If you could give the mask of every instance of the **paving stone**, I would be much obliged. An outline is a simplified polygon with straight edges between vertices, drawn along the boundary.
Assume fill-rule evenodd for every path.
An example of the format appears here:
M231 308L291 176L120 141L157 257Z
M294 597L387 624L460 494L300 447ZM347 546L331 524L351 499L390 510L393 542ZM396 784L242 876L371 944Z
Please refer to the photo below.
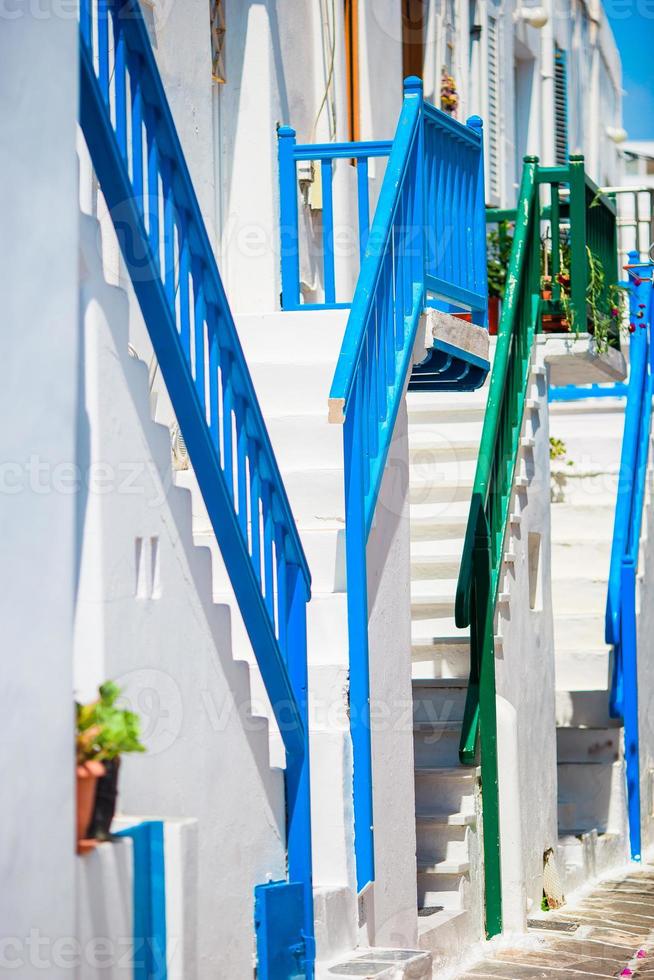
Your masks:
M628 967L635 980L654 980L654 869L645 869L600 884L576 906L565 906L549 916L529 921L530 934L538 933L539 947L502 949L470 968L457 980L567 980L620 977ZM635 955L642 949L647 955L639 960Z

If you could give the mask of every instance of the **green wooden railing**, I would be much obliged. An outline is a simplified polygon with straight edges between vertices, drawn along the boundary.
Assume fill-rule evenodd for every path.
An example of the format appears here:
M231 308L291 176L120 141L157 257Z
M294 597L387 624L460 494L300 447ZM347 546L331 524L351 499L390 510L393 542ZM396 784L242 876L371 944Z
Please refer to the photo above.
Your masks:
M551 297L542 299L542 316L556 324L565 319L569 328L573 333L594 332L607 345L620 348L619 317L615 315L615 286L618 282L617 217L615 202L609 195L603 194L584 171L584 156L573 155L566 166L538 167L537 183L541 189L541 229L540 262L534 274L534 290L540 294L545 273L550 281ZM497 223L504 227L504 221L515 225L517 214L515 209L487 209L487 224Z
M599 331L600 324L607 344L619 347L619 319L611 315L618 275L616 210L612 199L602 194L585 173L583 156L572 156L566 166L540 167L536 157L526 157L517 209L488 209L486 223L499 225L500 241L512 225L513 237L493 368L456 595L456 625L461 628L470 627L470 675L460 743L460 759L463 765L475 765L480 757L482 782L486 933L489 937L502 931L502 907L495 676L494 621L515 474L534 336L543 329L544 316L564 318L573 332ZM541 297L545 286L551 287L551 297Z
M456 596L456 626L470 629L470 675L460 745L460 759L464 765L475 765L480 746L483 802L486 932L489 937L502 931L502 916L494 649L494 616L501 571L504 539L508 521L533 341L539 318L540 209L539 204L539 170L537 158L529 157L525 161L517 212L521 217L516 224L497 343Z

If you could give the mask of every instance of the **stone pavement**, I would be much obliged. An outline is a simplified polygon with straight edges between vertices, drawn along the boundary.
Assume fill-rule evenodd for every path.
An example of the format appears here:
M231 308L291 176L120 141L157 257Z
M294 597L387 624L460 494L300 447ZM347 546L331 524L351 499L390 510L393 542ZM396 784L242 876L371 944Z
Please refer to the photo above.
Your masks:
M579 980L589 978L631 977L635 980L654 979L654 865L640 869L631 870L617 878L603 882L573 906L566 906L530 923L529 935L533 941L523 946L496 950L493 954L459 975L459 980L478 980L483 977L498 980Z

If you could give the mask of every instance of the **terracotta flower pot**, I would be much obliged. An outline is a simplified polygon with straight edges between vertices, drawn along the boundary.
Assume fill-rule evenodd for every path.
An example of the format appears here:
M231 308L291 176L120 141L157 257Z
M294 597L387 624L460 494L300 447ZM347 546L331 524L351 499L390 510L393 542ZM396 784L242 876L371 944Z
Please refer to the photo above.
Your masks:
M77 803L77 838L78 848L80 842L86 838L93 813L98 779L105 773L104 765L98 761L89 761L76 767Z
M500 315L500 301L498 296L493 295L488 298L488 312L489 334L493 336L497 335Z

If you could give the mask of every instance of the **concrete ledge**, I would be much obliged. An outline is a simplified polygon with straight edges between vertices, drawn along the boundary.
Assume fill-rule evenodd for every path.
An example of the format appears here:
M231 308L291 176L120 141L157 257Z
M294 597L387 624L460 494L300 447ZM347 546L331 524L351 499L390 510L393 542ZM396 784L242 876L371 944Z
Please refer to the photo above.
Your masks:
M554 386L579 385L607 382L623 381L627 375L627 364L623 353L612 348L598 354L594 338L588 334L581 334L577 336L566 334L551 334L538 336L538 343L545 347L544 359L549 371L549 385Z
M421 363L425 358L425 354L432 350L435 341L461 351L463 356L487 362L489 358L489 335L487 330L460 318L429 307L422 315L417 334L414 352L414 363Z

